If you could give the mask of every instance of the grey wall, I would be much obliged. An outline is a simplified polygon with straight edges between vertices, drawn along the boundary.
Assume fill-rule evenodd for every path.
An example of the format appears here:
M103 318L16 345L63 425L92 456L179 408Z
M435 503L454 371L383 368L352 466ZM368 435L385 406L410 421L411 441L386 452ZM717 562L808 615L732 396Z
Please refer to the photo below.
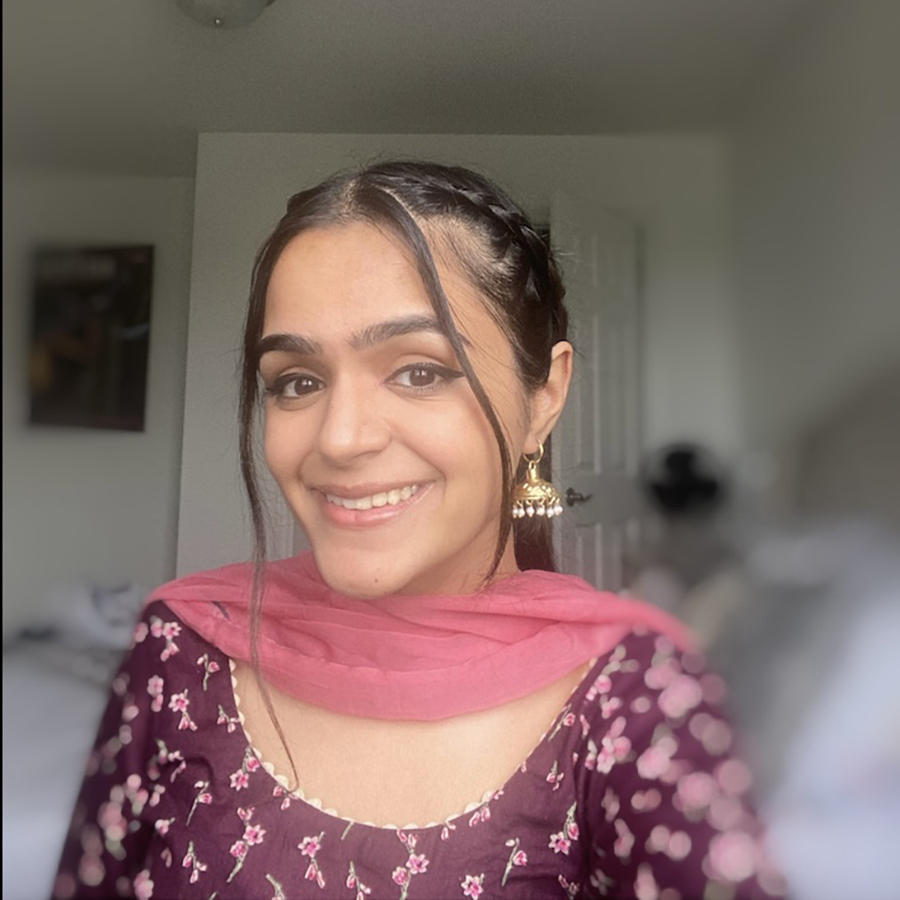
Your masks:
M112 177L12 172L4 183L3 360L3 630L5 636L36 614L49 586L85 578L108 585L134 580L152 586L174 575L193 196L193 179ZM29 251L36 242L71 244L147 243L155 246L146 430L142 433L27 426L27 349L30 324Z
M900 84L900 5L892 0L855 0L851 3L823 2L805 30L771 63L729 131L732 167L735 280L738 300L739 398L750 443L758 447L776 449L791 442L900 354Z

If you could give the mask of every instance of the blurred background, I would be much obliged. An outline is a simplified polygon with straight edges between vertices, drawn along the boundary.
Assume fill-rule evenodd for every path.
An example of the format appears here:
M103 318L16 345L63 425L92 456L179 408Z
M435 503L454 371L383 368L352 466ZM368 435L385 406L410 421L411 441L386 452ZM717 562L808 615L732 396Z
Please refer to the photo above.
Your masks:
M799 898L896 897L890 866L900 833L900 549L900 6L893 0L578 0L557 4L487 0L343 0L8 0L3 5L3 474L4 824L4 898L44 897L109 678L146 590L179 574L248 557L251 548L236 459L237 350L253 255L292 194L338 168L394 155L432 158L476 167L508 188L549 232L566 268L580 360L572 401L553 443L554 479L577 498L558 537L564 567L606 588L644 596L690 622L729 682L776 853ZM110 299L129 272L103 276L70 260L152 247L152 276L140 291ZM291 554L304 540L273 496L273 554ZM34 410L58 389L55 407L81 403L70 424L48 424ZM67 291L47 294L35 261L53 251ZM141 419L113 406L124 370ZM129 327L105 313L119 305Z

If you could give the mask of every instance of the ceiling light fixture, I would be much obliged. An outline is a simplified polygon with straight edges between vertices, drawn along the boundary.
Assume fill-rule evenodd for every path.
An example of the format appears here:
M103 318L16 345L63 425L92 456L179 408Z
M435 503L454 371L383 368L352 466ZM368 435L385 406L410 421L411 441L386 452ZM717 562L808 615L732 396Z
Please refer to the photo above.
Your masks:
M250 23L257 19L274 0L176 0L177 6L188 16L201 24L216 28L226 29L239 27Z

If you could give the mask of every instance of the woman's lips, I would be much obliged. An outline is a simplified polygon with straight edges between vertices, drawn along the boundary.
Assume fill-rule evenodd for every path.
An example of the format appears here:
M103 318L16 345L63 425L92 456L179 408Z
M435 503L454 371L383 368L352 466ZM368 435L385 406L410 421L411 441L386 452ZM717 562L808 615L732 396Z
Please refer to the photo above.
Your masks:
M322 512L326 519L333 524L346 527L363 527L379 525L399 517L420 500L432 486L428 484L411 484L363 494L359 491L352 491L358 495L352 498L344 496L335 489L316 489L317 498ZM348 508L343 504L349 502L364 508Z

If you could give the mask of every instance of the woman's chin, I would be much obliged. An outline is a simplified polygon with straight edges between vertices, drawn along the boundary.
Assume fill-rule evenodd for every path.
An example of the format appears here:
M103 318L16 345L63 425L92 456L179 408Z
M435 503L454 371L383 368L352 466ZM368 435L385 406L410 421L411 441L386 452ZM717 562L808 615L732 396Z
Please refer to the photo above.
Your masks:
M368 569L358 564L347 564L345 560L329 560L327 557L316 555L317 566L323 579L330 589L340 594L354 599L373 600L399 592L402 588L401 580L397 578L397 571L389 572L379 568Z

